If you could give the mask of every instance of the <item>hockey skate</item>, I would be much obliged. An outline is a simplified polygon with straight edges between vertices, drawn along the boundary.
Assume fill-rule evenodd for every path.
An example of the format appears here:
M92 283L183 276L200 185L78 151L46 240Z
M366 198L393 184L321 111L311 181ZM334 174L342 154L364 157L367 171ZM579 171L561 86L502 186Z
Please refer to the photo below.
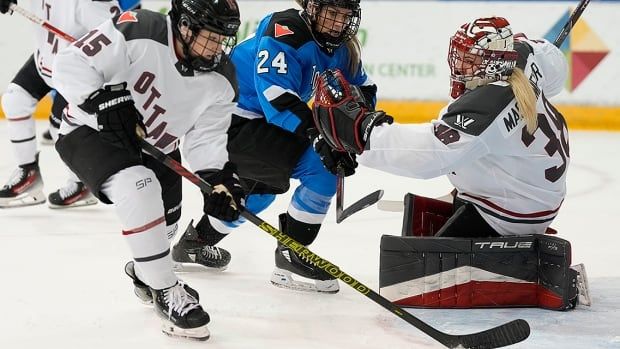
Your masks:
M275 268L271 277L271 283L278 287L302 291L328 293L336 293L340 290L338 280L306 259L297 255L294 251L279 243L275 251ZM280 230L286 233L286 215L280 215Z
M162 327L162 331L169 336L173 336L184 337L203 341L208 339L211 336L207 326L210 320L208 313L203 310L197 298L189 292L190 288L179 280L175 286L161 290L152 290L156 313L163 319Z
M149 305L153 305L153 298L151 290L148 285L143 282L137 277L134 266L134 261L129 261L125 266L125 273L133 280L134 290L135 295L136 295L142 304Z
M70 179L65 186L52 193L48 197L48 204L50 208L57 209L93 205L97 204L97 200L87 187L81 182L76 182Z
M54 145L54 141L51 134L49 129L48 129L41 135L41 139L40 143L43 145Z
M43 182L38 165L38 155L37 160L33 163L19 166L13 173L7 184L0 190L0 208L8 208L25 206L42 204L46 202L45 195L42 190L43 186Z
M571 266L570 268L578 272L577 279L578 300L577 305L591 306L591 301L588 281L587 274L585 269L585 265L583 263Z
M203 240L191 221L186 230L177 242L172 249L172 256L174 263L174 270L178 272L185 272L211 270L222 271L226 269L231 259L231 254L224 249L214 246L209 246L205 240Z
M153 299L152 292L149 286L139 279L135 271L135 266L134 261L129 261L125 266L125 273L132 279L134 287L134 292L140 301L142 303L146 305L153 305ZM188 293L195 297L198 301L199 299L198 292L191 288L187 285L184 285Z

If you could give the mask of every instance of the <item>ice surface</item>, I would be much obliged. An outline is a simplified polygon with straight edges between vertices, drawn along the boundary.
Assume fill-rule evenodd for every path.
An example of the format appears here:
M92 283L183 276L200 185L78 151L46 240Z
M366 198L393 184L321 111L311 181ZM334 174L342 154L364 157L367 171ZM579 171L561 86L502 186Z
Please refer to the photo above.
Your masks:
M141 305L134 297L130 281L123 273L123 266L130 256L111 206L100 205L70 210L50 210L45 206L0 210L0 298L2 312L0 316L0 348L199 348L295 348L441 348L432 339L342 283L341 292L333 296L293 292L273 287L268 281L273 267L274 238L247 223L220 244L233 255L229 269L221 273L191 273L180 276L201 293L201 302L210 313L212 338L203 343L170 338L160 333L158 320L152 310ZM571 164L568 183L569 194L553 226L573 244L573 261L586 263L594 306L569 312L557 312L538 309L451 310L411 310L414 315L443 331L454 333L477 332L517 318L527 319L533 329L530 338L514 348L620 348L620 259L618 249L620 238L616 221L620 185L618 181L620 133L571 132ZM319 237L311 249L375 290L378 286L379 241L381 234L400 234L401 214L368 208L337 225L333 206ZM368 169L358 169L359 173L345 182L345 206L376 189L385 189L385 199L398 200L408 191L431 196L441 196L451 189L445 179L422 181L392 176ZM65 183L65 171L52 147L41 147L41 165L47 194ZM190 183L185 182L182 229L201 212L201 195ZM15 166L6 135L6 120L0 122L0 143L5 150L0 160L0 182L5 183ZM290 193L279 198L261 217L275 226L278 214L286 209Z

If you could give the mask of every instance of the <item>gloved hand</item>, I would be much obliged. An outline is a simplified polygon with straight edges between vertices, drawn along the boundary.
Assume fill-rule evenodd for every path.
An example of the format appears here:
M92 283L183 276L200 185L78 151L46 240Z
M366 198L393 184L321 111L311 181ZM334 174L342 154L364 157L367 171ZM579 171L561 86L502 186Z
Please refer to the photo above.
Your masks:
M16 4L17 4L17 0L0 0L0 13L5 14L8 12L9 12L9 7L11 3Z
M115 146L140 152L139 139L138 131L142 137L146 134L146 128L142 120L142 116L135 107L133 99L130 92L126 88L126 83L122 83L115 85L107 86L92 93L84 103L80 107L87 112L93 114L97 114L97 119L99 134L101 138Z
M313 146L315 150L320 157L323 163L325 168L333 174L338 175L338 168L342 168L345 177L348 176L353 175L358 164L356 160L356 156L354 153L342 152L333 149L329 145L321 136L315 138Z
M213 186L214 191L210 194L203 193L204 201L203 209L204 213L225 221L234 221L238 219L240 214L240 207L245 205L245 191L241 185L235 164L231 162L227 162L221 170L208 170L198 171L197 174L206 181Z
M390 124L394 122L393 118L382 111L370 111L366 105L359 87L349 84L339 70L327 70L318 77L315 99L313 106L313 117L316 127L329 146L339 151L353 153L362 154L374 128L385 123Z

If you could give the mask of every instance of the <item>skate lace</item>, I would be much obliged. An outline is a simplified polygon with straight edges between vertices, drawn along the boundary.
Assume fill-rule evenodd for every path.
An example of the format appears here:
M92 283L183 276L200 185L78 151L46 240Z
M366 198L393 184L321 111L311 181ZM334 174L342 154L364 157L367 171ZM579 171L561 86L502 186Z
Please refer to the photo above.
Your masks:
M25 170L23 168L19 167L18 167L12 174L8 182L4 187L6 189L10 189L21 181L22 181L26 174Z
M59 194L61 198L63 200L67 198L76 194L80 189L80 187L78 183L71 180L68 180L66 185L63 187L59 189Z
M184 286L185 284L180 280L176 285L168 289L164 290L164 300L168 306L168 315L170 319L173 311L177 313L182 317L190 311L199 307L200 306L197 300L190 294L185 290Z
M209 245L203 247L202 253L205 258L212 259L221 259L222 257L220 250L217 247L213 246L207 246Z

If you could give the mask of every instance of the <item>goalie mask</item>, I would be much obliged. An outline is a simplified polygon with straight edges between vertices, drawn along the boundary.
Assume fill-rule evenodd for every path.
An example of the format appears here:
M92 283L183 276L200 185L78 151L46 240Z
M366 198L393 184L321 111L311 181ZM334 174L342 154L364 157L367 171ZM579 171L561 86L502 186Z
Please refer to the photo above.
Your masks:
M196 71L203 72L211 71L215 69L226 60L230 52L236 43L236 36L240 23L240 14L236 0L173 0L171 9L169 13L171 20L173 33L176 40L181 43L183 57L180 61L186 66Z
M310 27L316 42L322 47L330 52L337 48L343 43L351 39L358 31L361 19L361 15L360 0L303 0L302 4L304 8L303 14L305 19Z
M508 21L501 17L491 17L489 18L480 18L465 24L451 37L448 55L448 62L451 72L451 98L458 98L467 90L471 90L481 85L500 80L505 81L510 77L517 61L517 53L514 49L513 34Z

